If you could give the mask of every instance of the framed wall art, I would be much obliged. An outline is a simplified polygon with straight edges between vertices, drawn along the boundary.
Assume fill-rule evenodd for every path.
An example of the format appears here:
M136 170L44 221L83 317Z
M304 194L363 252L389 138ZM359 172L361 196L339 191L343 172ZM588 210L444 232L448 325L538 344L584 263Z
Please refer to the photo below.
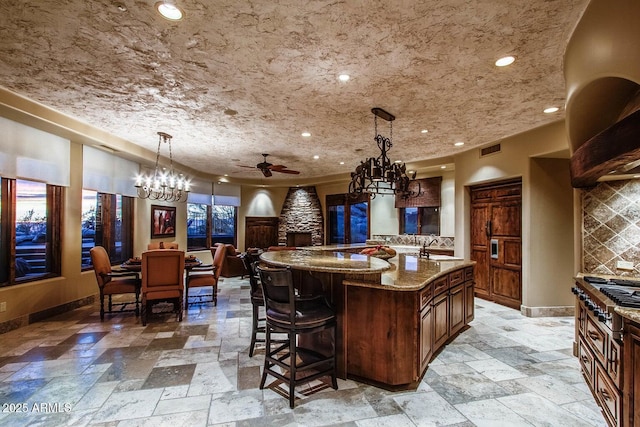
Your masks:
M171 207L152 205L151 208L151 238L175 237L176 233L175 234L176 207Z

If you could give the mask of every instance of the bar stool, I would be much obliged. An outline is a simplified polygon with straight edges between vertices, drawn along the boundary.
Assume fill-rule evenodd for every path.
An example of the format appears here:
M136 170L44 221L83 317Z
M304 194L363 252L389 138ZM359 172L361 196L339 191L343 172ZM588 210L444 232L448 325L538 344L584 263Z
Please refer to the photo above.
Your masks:
M330 376L332 388L337 390L335 341L336 323L336 313L323 296L297 297L290 268L275 268L256 266L262 285L266 315L266 345L265 364L259 389L263 389L268 374L289 385L289 398L290 408L294 408L295 387L325 376ZM331 329L333 338L330 348L320 350L330 350L328 355L320 353L317 349L298 347L298 335L316 333ZM288 333L289 339L284 343L276 343L270 335L274 333Z
M252 325L252 335L249 353L249 357L252 357L254 353L256 343L264 343L266 338L258 338L257 335L265 333L265 324L266 318L261 318L259 314L260 312L260 307L264 306L264 299L260 279L256 270L259 261L255 260L257 257L252 257L248 252L242 255L242 260L249 274L250 288L250 294L253 312Z

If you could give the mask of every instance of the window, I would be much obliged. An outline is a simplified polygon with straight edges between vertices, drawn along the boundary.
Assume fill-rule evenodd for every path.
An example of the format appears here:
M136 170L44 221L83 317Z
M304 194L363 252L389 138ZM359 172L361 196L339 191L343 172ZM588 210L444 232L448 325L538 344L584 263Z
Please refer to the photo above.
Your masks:
M134 198L115 194L110 194L87 190L83 190L82 207L82 268L91 268L91 260L88 251L94 246L103 246L109 255L111 262L115 264L123 262L133 256L133 204Z
M214 205L212 208L212 227L211 238L212 243L226 243L236 245L237 211L237 207L225 205Z
M0 284L4 286L49 277L59 276L61 271L61 234L63 187L28 180L1 178L0 183L0 218L1 222L0 233Z
M205 204L191 203L187 203L187 250L191 251L196 250L206 249L211 247L211 235L210 231L211 227L211 221L208 220L211 218L211 207Z
M400 208L399 211L400 234L436 235L440 235L440 216L438 207L408 207L404 208Z

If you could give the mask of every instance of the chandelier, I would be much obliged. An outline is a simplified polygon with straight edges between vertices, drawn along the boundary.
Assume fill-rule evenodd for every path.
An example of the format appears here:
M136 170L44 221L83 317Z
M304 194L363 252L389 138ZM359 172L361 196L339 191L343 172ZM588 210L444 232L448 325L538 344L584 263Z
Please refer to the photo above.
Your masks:
M159 136L155 167L153 174L145 175L141 174L136 177L135 186L139 197L143 199L160 200L170 202L186 202L190 184L182 173L176 173L173 168L171 144L172 135L162 132L157 132ZM168 171L159 165L160 151L162 143L168 143L170 166Z
M374 199L377 194L384 194L400 196L404 199L418 196L420 192L420 183L414 180L417 173L413 172L411 178L407 175L406 165L400 161L391 162L387 154L392 145L392 123L396 117L381 108L373 108L375 140L381 154L376 157L371 157L361 162L351 174L351 181L349 185L349 194L355 197L364 193L371 194ZM378 116L389 122L390 129L388 138L378 134L377 123ZM416 185L410 187L411 182L416 182Z

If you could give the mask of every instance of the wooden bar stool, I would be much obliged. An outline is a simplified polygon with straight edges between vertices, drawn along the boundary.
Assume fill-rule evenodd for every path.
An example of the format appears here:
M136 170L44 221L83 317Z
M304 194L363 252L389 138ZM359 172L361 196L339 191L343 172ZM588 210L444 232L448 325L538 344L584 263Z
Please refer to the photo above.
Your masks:
M336 323L336 313L323 296L299 297L296 293L290 269L274 268L256 266L262 285L266 314L266 345L265 364L259 389L263 389L268 374L289 385L289 407L294 408L295 387L325 376L330 376L332 387L337 390L335 341ZM326 330L332 330L333 343L327 348L317 349L298 347L298 335L317 333ZM290 338L284 343L278 343L270 337L274 333L287 333Z

